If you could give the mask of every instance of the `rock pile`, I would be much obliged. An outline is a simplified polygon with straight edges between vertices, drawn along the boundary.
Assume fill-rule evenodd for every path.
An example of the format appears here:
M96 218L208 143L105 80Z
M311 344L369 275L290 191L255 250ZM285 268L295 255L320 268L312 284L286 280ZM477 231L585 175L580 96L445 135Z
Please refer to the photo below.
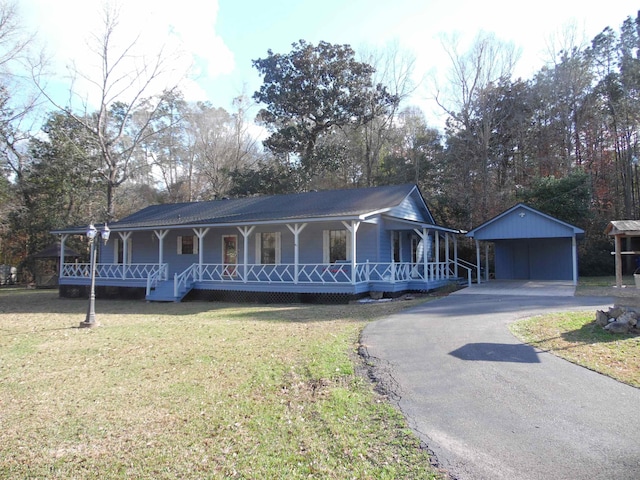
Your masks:
M640 315L636 310L628 307L610 307L608 311L596 310L596 318L595 322L611 333L627 333L638 330L638 319Z

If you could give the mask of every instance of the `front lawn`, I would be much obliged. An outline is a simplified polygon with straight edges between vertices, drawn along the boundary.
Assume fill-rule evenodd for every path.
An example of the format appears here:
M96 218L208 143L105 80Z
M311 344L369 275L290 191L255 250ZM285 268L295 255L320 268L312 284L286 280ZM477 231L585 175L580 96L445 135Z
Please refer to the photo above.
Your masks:
M243 305L197 302L174 304L148 304L138 301L97 301L98 329L80 329L76 327L85 317L87 301L58 298L55 291L0 290L0 478L168 478L326 478L330 479L437 478L424 451L400 414L355 372L357 343L362 328L373 318L389 315L422 300L357 305L326 306L312 305Z

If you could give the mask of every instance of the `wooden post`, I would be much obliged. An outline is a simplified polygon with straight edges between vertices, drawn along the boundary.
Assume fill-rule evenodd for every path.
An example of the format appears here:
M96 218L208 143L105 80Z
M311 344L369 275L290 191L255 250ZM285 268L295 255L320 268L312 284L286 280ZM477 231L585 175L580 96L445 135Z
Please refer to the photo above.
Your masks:
M615 264L616 280L616 284L617 288L622 288L622 270L621 247L621 241L622 235L615 235Z

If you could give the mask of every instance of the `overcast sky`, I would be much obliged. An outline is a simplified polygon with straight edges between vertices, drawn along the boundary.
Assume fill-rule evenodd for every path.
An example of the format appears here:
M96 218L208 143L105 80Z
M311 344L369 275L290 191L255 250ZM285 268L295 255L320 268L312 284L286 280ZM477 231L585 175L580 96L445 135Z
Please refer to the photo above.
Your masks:
M170 49L180 48L182 61L175 64L180 72L187 63L196 65L197 77L182 84L186 97L191 100L208 100L215 106L231 109L231 99L244 91L250 95L262 84L257 72L251 65L251 60L266 57L268 48L281 54L289 52L293 42L303 39L313 43L323 40L331 43L350 44L354 50L380 48L393 41L416 57L416 80L431 72L444 73L448 66L439 38L443 34L459 33L467 43L481 30L494 33L500 40L511 42L523 52L516 74L528 78L548 60L548 45L553 36L557 36L569 25L575 25L588 41L609 25L617 31L627 16L636 17L640 6L636 0L538 0L531 2L515 2L511 0L326 0L320 1L286 0L129 0L121 3L121 30L134 35L143 32L141 46L151 51L164 44ZM52 69L61 80L72 60L81 69L91 61L84 46L91 33L100 31L99 22L102 0L19 0L18 4L27 27L34 30L52 57ZM419 104L429 95L426 88L417 92L415 102Z

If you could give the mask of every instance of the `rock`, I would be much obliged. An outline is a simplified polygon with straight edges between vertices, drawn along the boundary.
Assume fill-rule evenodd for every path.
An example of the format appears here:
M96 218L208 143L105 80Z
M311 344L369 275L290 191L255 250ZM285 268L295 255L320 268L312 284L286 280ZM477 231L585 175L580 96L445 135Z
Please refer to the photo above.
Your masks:
M623 314L625 310L621 307L610 307L608 313L607 311L607 315L611 318L617 318Z
M604 327L605 326L609 323L609 317L606 312L600 311L602 310L597 310L596 313L596 318L595 320L596 324Z
M629 329L629 324L627 323L615 321L611 323L610 323L603 328L611 333L621 334L628 333Z
M634 312L628 311L624 313L617 319L618 322L625 323L629 324L631 326L635 326L637 323L637 316Z

